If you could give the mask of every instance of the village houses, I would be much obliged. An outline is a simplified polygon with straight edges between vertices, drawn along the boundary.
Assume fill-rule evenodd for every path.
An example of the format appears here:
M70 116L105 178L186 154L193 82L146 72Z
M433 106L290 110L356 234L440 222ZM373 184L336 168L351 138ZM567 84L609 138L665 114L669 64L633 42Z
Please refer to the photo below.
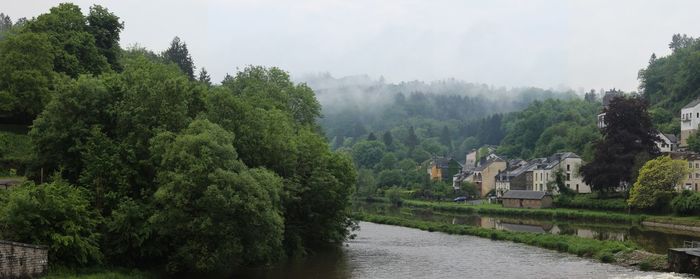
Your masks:
M555 194L558 190L554 183L559 172L563 175L565 186L575 192L580 193L591 193L591 187L584 182L580 173L580 168L584 163L580 156L571 152L562 152L553 154L549 157L537 158L527 161L517 159L509 160L495 154L495 148L489 147L484 150L487 154L479 154L479 150L473 150L466 155L464 164L460 166L459 162L451 158L435 157L429 170L431 178L446 181L452 176L453 188L458 191L464 183L472 183L481 197L484 197L493 191L497 196L502 197L509 191L529 191L551 193ZM681 108L681 131L680 140L673 134L657 133L660 140L656 143L661 153L668 154L674 159L687 160L690 172L684 181L677 186L677 190L687 190L700 191L700 154L687 150L687 141L689 136L698 131L700 123L700 97ZM606 109L613 98L621 96L622 92L614 89L606 92L603 98L603 104ZM604 111L598 115L597 125L601 129L606 127Z
M434 156L431 161L430 168L428 169L428 173L432 181L447 181L451 180L454 175L460 172L462 165L457 161L450 157L442 157Z
M546 158L538 158L527 161L518 159L512 160L507 160L493 153L489 154L478 161L473 159L479 156L474 151L466 155L467 163L476 162L473 167L466 163L461 172L453 176L453 186L455 190L460 189L461 185L466 182L473 183L482 198L493 190L498 197L511 190L547 191L556 193L557 189L550 186L555 180L556 172L561 171L567 187L576 192L583 193L591 193L591 188L582 179L579 173L579 169L583 162L579 155L571 152L558 153Z

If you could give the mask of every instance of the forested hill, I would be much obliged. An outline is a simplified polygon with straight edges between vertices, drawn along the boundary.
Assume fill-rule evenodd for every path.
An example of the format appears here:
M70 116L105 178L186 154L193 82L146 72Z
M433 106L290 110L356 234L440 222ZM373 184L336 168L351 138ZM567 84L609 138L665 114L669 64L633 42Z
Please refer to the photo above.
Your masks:
M641 93L650 102L651 108L650 112L657 127L663 132L676 134L680 133L679 117L681 108L694 99L700 97L700 40L680 34L675 34L668 46L673 51L670 55L659 57L652 53L648 67L639 71Z
M496 88L481 84L468 83L452 79L427 83L419 81L403 82L395 84L386 82L382 79L375 80L365 76L334 78L328 74L309 76L302 79L315 91L323 109L323 118L319 121L336 148L345 145L349 145L370 134L391 131L402 137L407 136L408 128L413 126L420 138L428 138L446 136L457 143L447 144L447 139L443 139L447 148L430 150L434 152L445 152L459 147L466 138L473 137L476 144L499 144L503 135L500 128L501 114L521 110L534 101L548 99L573 99L576 95L571 91L555 91L536 88Z

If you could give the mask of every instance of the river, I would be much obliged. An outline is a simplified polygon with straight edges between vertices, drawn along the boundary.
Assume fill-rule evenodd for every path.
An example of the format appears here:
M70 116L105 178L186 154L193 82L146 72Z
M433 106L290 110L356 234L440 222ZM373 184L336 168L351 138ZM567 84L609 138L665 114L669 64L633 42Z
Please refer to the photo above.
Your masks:
M320 254L307 259L271 269L250 270L244 274L240 274L234 278L326 278L330 279L359 278L650 278L687 278L677 274L640 271L548 250L516 243L491 240L472 236L452 235L401 227L361 222L359 231L354 239L347 241L345 246L335 251Z
M598 222L594 223L569 220L565 221L556 221L546 218L513 217L477 214L461 214L440 212L419 208L398 208L379 203L366 203L357 206L356 211L362 211L374 214L379 214L426 221L483 227L493 229L526 232L570 235L574 235L579 237L603 240L632 241L645 251L661 254L666 254L669 248L683 247L684 241L700 241L700 233L665 229L644 227L637 224L632 224L605 222Z

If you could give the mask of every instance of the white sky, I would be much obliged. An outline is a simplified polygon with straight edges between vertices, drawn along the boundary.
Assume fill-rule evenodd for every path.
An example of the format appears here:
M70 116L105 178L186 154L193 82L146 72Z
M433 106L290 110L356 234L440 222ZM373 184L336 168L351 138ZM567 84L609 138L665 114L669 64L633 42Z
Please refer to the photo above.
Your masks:
M547 88L570 87L574 89L620 88L635 91L638 85L637 72L646 65L652 52L660 56L670 53L667 46L673 33L686 33L692 37L700 36L700 1L583 0L577 1L551 0L529 1L511 0L471 1L357 0L235 1L215 0L205 1L139 0L85 1L74 1L87 13L89 6L95 3L105 6L120 17L125 23L121 44L127 46L137 43L155 51L164 50L175 35L186 41L197 67L206 67L215 81L220 81L227 72L233 74L237 68L252 64L281 67L296 76L327 71L337 77L349 75L366 74L376 77L382 75L390 82L420 79L427 81L450 78L501 86L535 86ZM0 10L13 18L37 16L63 1L41 0L0 0Z

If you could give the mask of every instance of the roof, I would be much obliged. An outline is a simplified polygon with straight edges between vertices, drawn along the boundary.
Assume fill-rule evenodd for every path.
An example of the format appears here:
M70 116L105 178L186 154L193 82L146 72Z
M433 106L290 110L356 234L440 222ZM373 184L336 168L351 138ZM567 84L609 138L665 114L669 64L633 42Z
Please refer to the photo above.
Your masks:
M514 169L510 170L503 171L496 175L496 180L499 181L509 181L518 176L526 172L534 170L538 165L539 162L538 159L534 159L529 162Z
M434 157L432 160L432 165L436 165L439 168L449 168L449 164L451 160L452 161L456 162L459 166L461 169L462 165L462 164L450 157Z
M518 190L509 190L504 194L502 198L505 199L520 199L539 200L548 195L550 195L548 193L540 191Z
M494 155L491 159L485 160L482 159L480 165L475 168L475 171L482 171L488 167L491 163L496 162L504 162L504 160L496 155L494 154L492 155Z
M537 168L540 169L551 169L555 167L563 160L569 158L579 158L581 157L572 152L559 152L561 153L556 153L549 157L545 158L540 158L538 159L540 162Z
M698 105L699 103L700 105L700 98L698 98L694 100L689 103L682 108L683 109L692 108Z
M664 136L672 143L677 143L678 141L678 140L676 136L672 134L661 134Z

